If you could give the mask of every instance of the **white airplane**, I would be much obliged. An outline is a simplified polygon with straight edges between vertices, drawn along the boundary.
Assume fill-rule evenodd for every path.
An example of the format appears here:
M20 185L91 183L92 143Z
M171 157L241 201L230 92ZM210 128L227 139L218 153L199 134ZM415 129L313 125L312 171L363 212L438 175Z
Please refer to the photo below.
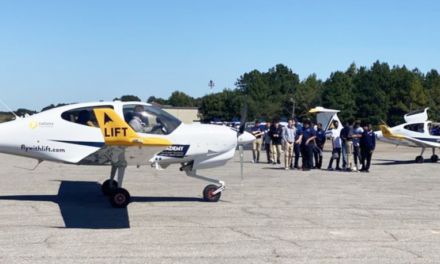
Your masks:
M191 125L184 124L178 119L164 111L149 104L137 102L116 102L83 103L59 107L24 118L0 124L0 152L15 155L26 157L38 160L38 164L34 169L43 161L48 161L80 165L111 165L110 179L102 183L102 191L104 195L109 195L111 205L118 208L125 208L130 203L130 193L122 187L126 165L140 166L145 165L151 165L160 170L167 168L170 164L181 164L180 170L186 173L190 177L218 184L206 186L203 192L204 201L217 202L226 184L222 181L199 175L198 170L222 166L234 156L238 144L240 150L241 174L243 170L243 146L253 141L255 137L244 131L244 125L246 110L242 116L242 125L239 130L224 126L195 124ZM128 123L137 118L143 132L136 132ZM114 180L118 171L118 181Z
M431 133L434 125L440 125L427 120L428 119L427 110L430 108L425 108L425 109L412 112L405 115L404 118L407 123L402 124L391 128L386 125L379 125L381 131L375 131L376 138L381 141L399 146L399 145L411 147L418 147L422 148L421 155L416 157L416 163L424 163L423 154L426 148L432 148L431 162L438 162L438 157L435 153L435 149L440 147L440 135L434 135ZM318 114L318 123L323 123L323 127L327 133L331 128L333 120L337 120L341 124L338 128L342 129L342 125L337 115L340 110L327 109L320 107L316 107L308 112Z
M326 133L327 137L331 136L330 135L330 130L334 129L333 128L333 122L338 120L339 124L338 130L342 130L343 126L343 125L340 121L337 115L338 112L340 112L339 110L329 109L324 108L320 106L319 106L309 110L309 113L313 113L317 114L317 124L320 123L323 125L323 129Z
M420 156L417 156L415 160L418 163L424 163L423 155L426 148L432 148L431 162L438 162L438 155L435 154L435 149L440 147L440 135L436 135L432 134L432 129L434 125L440 125L428 120L428 116L427 111L429 108L423 109L409 113L404 116L406 123L391 128L386 125L380 125L381 131L375 132L378 140L393 144L411 147L417 147L422 148Z

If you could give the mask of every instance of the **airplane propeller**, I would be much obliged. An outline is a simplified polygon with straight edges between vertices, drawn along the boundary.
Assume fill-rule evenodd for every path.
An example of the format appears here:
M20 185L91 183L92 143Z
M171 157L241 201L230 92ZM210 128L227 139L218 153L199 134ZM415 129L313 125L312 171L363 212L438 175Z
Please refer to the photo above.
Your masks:
M247 116L247 95L245 95L244 100L244 104L243 104L241 117L239 129L237 133L237 140L239 148L240 163L240 167L241 183L243 186L243 165L244 161L243 154L243 142L241 138L240 138L244 133Z

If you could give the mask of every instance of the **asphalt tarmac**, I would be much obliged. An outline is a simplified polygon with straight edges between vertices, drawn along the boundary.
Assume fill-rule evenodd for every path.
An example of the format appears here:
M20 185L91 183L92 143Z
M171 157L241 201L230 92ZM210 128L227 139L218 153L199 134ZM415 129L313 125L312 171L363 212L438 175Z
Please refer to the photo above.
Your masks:
M243 186L240 181L238 155L224 167L200 171L204 175L225 180L227 187L218 203L206 203L202 201L202 190L208 183L186 177L175 165L161 172L149 167L127 168L124 186L132 194L132 202L127 209L113 209L106 198L101 194L100 185L109 175L110 167L75 166L44 162L34 171L16 167L33 168L37 161L0 154L0 174L2 181L0 188L0 263L440 263L440 163L430 163L431 150L425 153L425 164L415 164L413 160L421 150L380 144L373 156L371 173L328 172L323 170L301 171L285 171L282 165L251 164L251 151L245 151L244 177ZM328 164L330 153L324 152L324 165Z

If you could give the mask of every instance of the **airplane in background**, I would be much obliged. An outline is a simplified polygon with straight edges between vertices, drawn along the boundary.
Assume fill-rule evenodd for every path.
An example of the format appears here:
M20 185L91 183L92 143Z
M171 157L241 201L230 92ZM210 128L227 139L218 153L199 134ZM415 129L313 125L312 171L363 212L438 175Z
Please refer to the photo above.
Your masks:
M340 111L338 110L324 108L320 106L319 106L309 110L309 113L312 113L317 114L317 124L320 123L323 125L323 129L326 133L327 137L329 137L332 129L333 129L333 122L338 120L339 124L338 130L342 130L343 126L337 115Z
M203 192L203 199L208 202L217 202L225 188L225 182L199 175L198 170L222 166L234 157L235 151L239 145L241 166L241 175L243 175L243 146L252 142L256 138L244 130L246 111L245 106L242 116L241 125L238 130L230 127L214 125L197 124L187 125L168 113L147 103L114 101L114 102L80 103L56 108L27 117L0 124L0 152L39 160L37 166L44 161L49 161L69 164L84 165L111 165L110 179L105 181L102 185L102 193L109 196L111 205L117 208L124 208L130 203L130 193L122 187L126 167L130 165L139 166L150 165L159 170L165 169L172 164L181 164L180 171L184 171L187 176L217 184L207 185ZM142 129L136 131L129 125L136 116ZM118 177L115 181L116 172Z
M414 159L418 163L424 163L423 155L426 148L432 148L431 162L438 162L438 155L435 154L435 149L440 147L440 135L432 133L434 126L440 125L439 123L433 123L432 121L428 121L428 116L427 111L429 108L423 109L409 113L404 116L406 123L391 128L386 125L379 125L381 131L375 131L375 133L377 140L399 146L417 147L422 148L421 154ZM337 115L340 110L328 109L321 107L315 107L308 112L313 113L317 113L317 122L322 124L327 134L332 128L332 124L333 120L337 120L341 124L338 128L342 129L342 125Z
M378 140L399 146L400 145L405 146L422 148L421 154L414 159L418 163L423 163L424 161L423 155L426 148L431 148L432 150L431 162L438 162L439 158L435 153L435 149L440 147L440 134L432 132L434 127L440 125L440 124L429 121L427 111L430 108L426 108L409 113L404 116L406 123L391 128L386 125L380 125L381 131L375 132Z

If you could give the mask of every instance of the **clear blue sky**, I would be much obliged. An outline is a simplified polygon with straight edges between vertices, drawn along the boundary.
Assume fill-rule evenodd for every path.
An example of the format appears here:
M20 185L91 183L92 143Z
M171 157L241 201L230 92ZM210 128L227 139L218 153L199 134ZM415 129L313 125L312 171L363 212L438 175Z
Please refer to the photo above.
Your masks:
M49 104L108 100L128 94L138 95L144 102L151 95L168 98L175 89L196 97L209 93L208 81L212 79L215 83L215 92L232 87L241 74L254 70L265 71L279 63L285 64L303 79L314 72L323 81L334 71L347 69L353 60L358 66L370 66L377 60L411 68L417 67L425 73L431 69L440 70L440 1L352 1L321 1L199 0L125 1L115 0L36 1L2 0L0 4L0 98L14 110L21 107L39 111Z

